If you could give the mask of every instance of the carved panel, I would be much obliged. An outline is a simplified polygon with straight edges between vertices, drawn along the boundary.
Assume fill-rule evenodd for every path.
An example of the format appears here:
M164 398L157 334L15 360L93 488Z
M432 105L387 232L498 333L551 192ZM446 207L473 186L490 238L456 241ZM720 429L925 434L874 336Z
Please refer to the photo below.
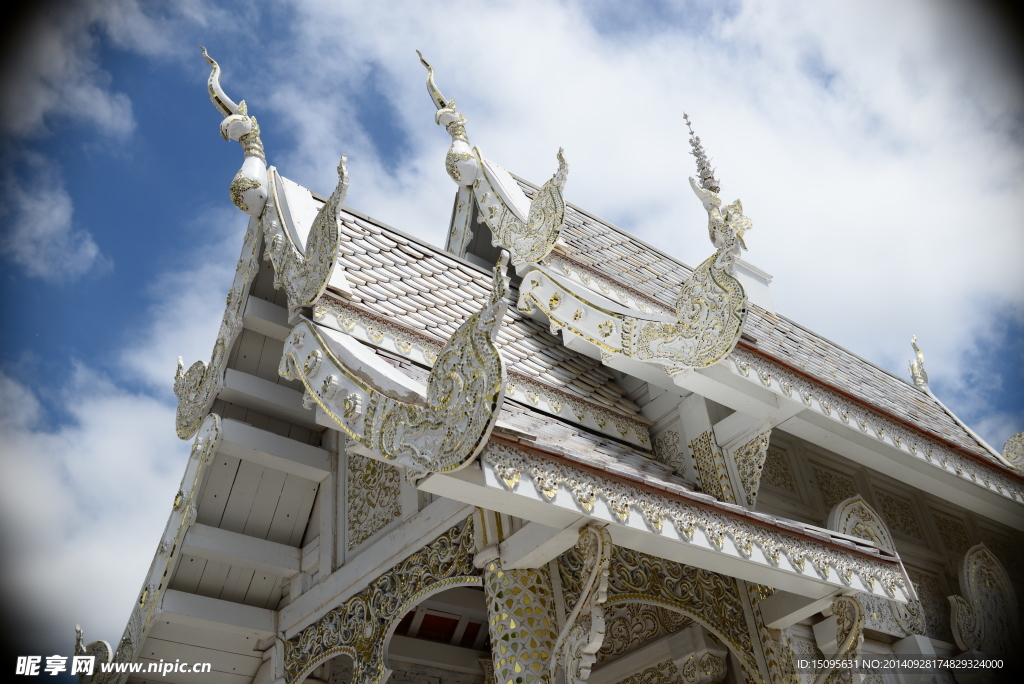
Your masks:
M968 531L963 523L959 520L938 514L934 514L934 518L944 546L950 551L956 554L960 554L967 550L971 545Z
M624 603L607 610L605 639L597 657L598 663L602 665L615 660L682 628L691 623L690 619L681 614L663 607L637 603Z
M950 628L950 608L939 579L936 575L916 570L908 567L907 572L916 590L925 615L926 632L927 636L952 643L954 639Z
M764 622L759 605L762 601L775 593L775 589L764 585L750 583L746 583L747 591L763 653L771 681L780 684L797 684L799 680L796 669L794 645L787 630L769 631Z
M786 454L783 450L777 447L768 446L764 467L762 473L762 482L781 489L787 490L795 494L797 492L795 483Z
M383 573L368 586L283 643L284 655L284 682L291 684L304 677L328 658L343 654L353 658L353 684L380 684L385 674L385 648L391 631L404 614L427 594L443 589L459 586L479 586L481 581L473 562L475 547L472 523L468 519L451 528L429 544Z
M826 509L829 509L840 502L857 494L852 478L837 473L828 469L815 467L814 472Z
M770 429L758 435L733 453L733 457L740 480L746 504L751 507L755 505L771 433Z
M633 674L620 681L620 684L676 684L680 681L680 674L671 660L650 667Z
M917 538L922 539L923 535L910 501L884 490L878 489L876 493L883 514L889 527L900 533Z
M674 468L677 473L685 473L685 469L681 460L682 455L680 451L680 436L677 430L669 429L664 431L655 438L654 445L655 457L661 462Z
M714 442L712 432L704 432L688 444L691 451L696 467L702 490L722 501L735 502L735 496L730 485L728 473L724 458Z
M346 476L347 522L347 546L350 551L384 528L402 514L401 497L401 476L398 468L350 452L348 456L348 464Z

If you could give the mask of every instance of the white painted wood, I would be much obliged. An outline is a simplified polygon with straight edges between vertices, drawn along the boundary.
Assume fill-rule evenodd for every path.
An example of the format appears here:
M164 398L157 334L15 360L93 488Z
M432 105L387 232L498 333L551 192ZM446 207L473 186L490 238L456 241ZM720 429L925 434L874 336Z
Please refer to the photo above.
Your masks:
M162 620L156 620L147 632L147 636L186 645L198 646L247 656L262 657L261 653L255 649L260 641L254 637L227 632L200 628Z
M269 468L264 468L263 474L256 492L255 497L243 530L243 534L260 538L266 539L269 532L276 506L280 499L288 474Z
M279 500L276 507L267 539L292 546L297 546L301 541L318 487L317 483L292 475L288 475Z
M197 516L197 522L214 526L219 526L241 461L237 458L226 454L218 453L214 457L204 481L200 495Z
M317 482L326 478L331 473L330 453L323 449L298 442L235 420L225 419L222 423L223 436L218 448L219 452L252 462L262 466Z
M235 369L228 368L225 372L225 386L218 398L247 408L251 408L273 416L278 416L293 423L319 431L313 411L305 409L302 405L302 394L292 389Z
M201 674L169 673L165 676L157 673L144 673L130 677L128 681L132 683L138 682L142 684L248 684L253 680L250 676L211 671L210 673ZM145 658L140 658L139 661L148 664L155 661Z
M276 602L271 600L274 595L280 596L281 577L271 573L263 572L255 572L243 601L244 605L262 608L268 608L273 611L277 608Z
M364 588L380 574L380 570L389 568L420 549L446 530L472 514L474 508L461 502L440 498L411 519L402 524L347 564L343 566L279 611L279 619L284 638L289 639L329 610Z
M770 629L784 629L829 607L834 597L838 592L817 599L795 594L785 591L777 590L773 595L761 601L759 606L765 625Z
M389 660L434 666L465 673L478 674L482 673L477 659L486 655L476 650L397 635L393 635L388 648Z
M196 523L189 529L182 546L182 552L195 556L218 562L284 577L290 577L300 570L300 549L270 541Z
M291 329L288 320L287 309L257 297L248 297L243 316L243 324L246 329L252 330L268 337L279 340L285 340Z
M576 544L579 537L579 529L590 521L581 515L574 522L562 529L552 527L536 522L531 522L499 544L499 549L503 568L508 569L539 568L543 566Z
M173 662L177 659L191 663L210 663L212 671L221 672L249 677L254 676L262 663L262 655L243 655L196 645L186 645L149 636L139 657ZM193 678L200 676L190 673Z
M207 563L207 559L195 557L190 554L184 553L179 561L173 578L169 585L170 588L189 593L195 593L198 587Z
M156 618L166 622L216 631L223 631L244 636L250 636L262 640L272 635L275 631L275 616L274 611L186 593L172 589L166 589Z
M239 466L223 515L217 526L239 533L243 532L255 499L257 490L265 469L261 466L243 460Z
M197 595L213 598L220 598L223 589L230 569L230 565L222 562L212 561L208 559L202 577L196 590Z

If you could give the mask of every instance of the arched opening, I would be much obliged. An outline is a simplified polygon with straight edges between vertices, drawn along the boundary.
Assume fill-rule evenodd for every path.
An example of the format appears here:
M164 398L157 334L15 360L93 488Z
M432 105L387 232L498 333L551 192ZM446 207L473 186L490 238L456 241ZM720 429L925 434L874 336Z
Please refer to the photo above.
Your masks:
M484 667L489 666L490 651L485 594L481 586L459 586L426 596L408 609L394 627L387 645L386 665L392 672L388 684L484 684Z
M668 659L679 660L679 645L668 646L675 636L687 630L698 636L710 647L725 654L724 676L717 680L724 684L744 684L748 681L760 681L761 675L753 655L717 626L708 623L697 611L687 610L685 606L655 599L639 599L634 596L624 600L611 600L605 605L606 629L605 638L590 678L596 684L624 681L645 681L652 677L651 673ZM631 678L624 673L634 673Z

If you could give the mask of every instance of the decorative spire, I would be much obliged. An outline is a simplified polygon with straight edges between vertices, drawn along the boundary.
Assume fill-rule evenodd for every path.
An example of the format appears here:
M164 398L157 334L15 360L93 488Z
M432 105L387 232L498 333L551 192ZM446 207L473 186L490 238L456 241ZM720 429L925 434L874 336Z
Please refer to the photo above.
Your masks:
M689 141L693 150L692 154L696 157L697 163L698 174L700 178L700 187L706 190L717 194L720 190L719 180L714 177L714 169L710 166L710 162L703 148L700 137L695 135L688 115L684 111L684 116L690 135Z
M910 370L911 376L915 385L922 388L927 387L928 381L928 376L925 370L924 363L924 357L922 352L916 342L916 335L913 335L911 342L917 361L910 361Z

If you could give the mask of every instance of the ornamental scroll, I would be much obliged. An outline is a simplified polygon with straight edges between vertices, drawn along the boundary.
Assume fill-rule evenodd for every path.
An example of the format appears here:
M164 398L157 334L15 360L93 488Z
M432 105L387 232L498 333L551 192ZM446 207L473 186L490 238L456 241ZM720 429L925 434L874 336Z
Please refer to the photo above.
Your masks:
M1009 466L1019 474L1024 474L1024 431L1011 436L1004 445L1002 455Z
M565 205L562 193L567 177L568 167L561 148L556 155L560 166L552 178L540 188L532 201L528 199L508 172L485 159L478 147L471 147L465 130L466 118L457 110L454 99L445 98L435 85L433 67L417 52L428 72L427 89L437 109L435 120L438 125L443 125L452 138L452 143L446 155L445 166L449 175L458 185L471 188L479 208L478 220L488 225L492 235L492 245L508 250L513 265L538 262L552 251L564 224Z
M828 528L846 534L872 542L882 549L897 555L895 543L891 534L880 516L861 496L857 495L840 502L833 507L828 519ZM865 608L876 603L882 603L876 610L867 613L868 627L900 636L923 635L927 632L925 613L920 599L911 599L905 603L860 595L859 599ZM889 615L880 612L886 611Z
M486 443L502 404L505 386L505 365L494 343L506 309L507 284L504 273L508 255L504 252L494 270L492 294L482 310L468 318L442 349L429 375L425 393L376 357L372 351L348 335L332 331L305 319L298 324L286 340L279 372L282 377L299 380L305 385L307 406L318 405L367 455L406 468L413 478L432 472L452 471L469 464Z
M605 612L603 606L608 596L608 583L613 545L610 534L604 526L589 525L581 529L575 549L581 561L581 569L586 575L578 589L574 605L557 638L553 650L554 656L549 665L553 675L557 665L562 665L569 684L583 684L589 676L605 637L606 629Z
M987 655L998 657L1018 652L1024 644L1016 608L1018 604L1012 584L1003 566L984 544L978 544L967 551L960 565L959 578L962 595L948 596L951 606L951 628L958 647L964 651L979 651Z
M481 586L481 578L473 563L475 549L472 520L466 520L453 527L429 544L382 574L365 588L284 643L284 681L288 684L298 682L329 658L344 654L353 659L352 684L380 684L389 673L385 662L386 650L390 635L401 618L418 602L431 593L460 586Z

